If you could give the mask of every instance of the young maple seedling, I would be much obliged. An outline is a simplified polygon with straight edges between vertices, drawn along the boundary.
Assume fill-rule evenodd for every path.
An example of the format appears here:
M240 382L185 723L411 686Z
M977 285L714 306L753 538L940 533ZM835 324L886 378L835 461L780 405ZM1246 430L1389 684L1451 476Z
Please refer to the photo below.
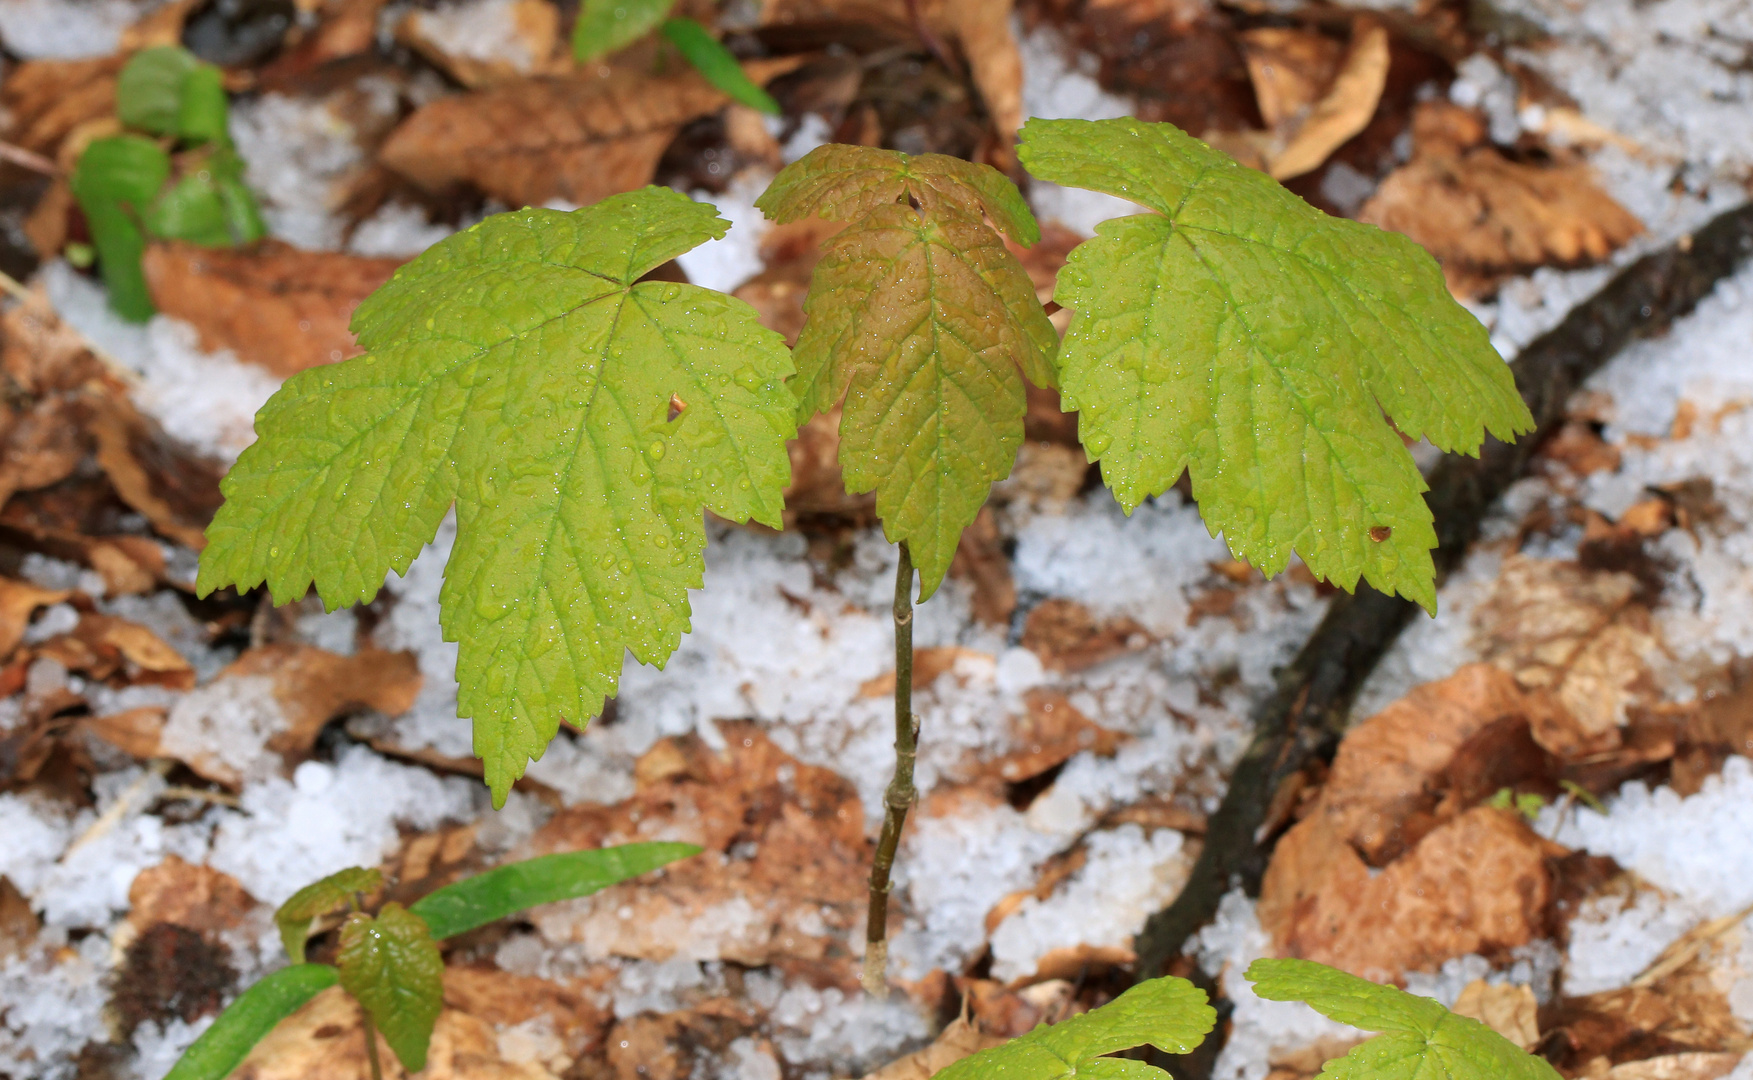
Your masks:
M364 910L368 899L379 894L384 884L380 870L355 867L343 869L299 890L276 911L275 920L291 964L263 978L235 999L179 1059L165 1080L224 1080L277 1024L323 990L338 983L361 1006L366 1054L373 1080L382 1078L376 1038L379 1032L408 1073L424 1069L431 1037L443 1004L443 962L437 942L537 905L585 896L700 852L694 845L653 841L591 851L561 853L503 865L433 891L407 907L390 900L371 914ZM335 965L305 962L306 944L313 927L343 907L348 911L340 927Z
M781 221L814 214L848 223L828 244L805 301L806 323L793 353L741 301L689 285L640 281L645 273L729 228L713 209L657 187L617 196L572 213L531 209L495 216L417 257L359 307L352 324L366 355L293 376L257 416L258 438L225 479L197 589L267 584L279 604L315 587L329 608L373 598L389 570L404 572L454 503L459 531L441 595L443 633L458 644L459 716L474 718L474 745L497 805L565 719L583 725L615 690L625 654L661 665L688 627L687 591L704 581L703 511L778 527L796 422L844 399L840 455L849 491L875 490L884 531L896 544L896 764L871 877L864 984L884 992L888 878L910 803L918 724L911 710L913 574L924 600L941 584L962 531L1012 464L1022 437L1023 376L1059 390L1105 480L1126 510L1167 490L1185 470L1209 529L1268 574L1298 555L1313 572L1350 591L1361 579L1435 610L1432 515L1405 438L1475 455L1487 430L1503 440L1532 429L1532 419L1481 325L1449 296L1436 263L1409 239L1327 215L1171 126L1126 120L1028 122L1019 158L1039 178L1131 199L1146 212L1104 223L1062 270L1055 300L1075 313L1062 345L1001 234L1030 245L1039 233L1016 187L992 169L945 157L826 145L783 171L757 205Z
M141 263L148 239L175 239L213 247L251 242L267 235L254 198L243 182L244 165L231 143L222 71L177 46L160 46L137 52L120 71L116 88L117 118L128 132L91 141L76 164L68 184L87 221L112 308L129 320L146 321L154 312Z

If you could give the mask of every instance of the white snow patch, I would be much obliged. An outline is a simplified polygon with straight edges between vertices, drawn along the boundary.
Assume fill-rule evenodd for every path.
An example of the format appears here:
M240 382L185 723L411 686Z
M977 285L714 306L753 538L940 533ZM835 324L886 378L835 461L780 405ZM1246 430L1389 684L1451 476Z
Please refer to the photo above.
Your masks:
M1021 33L1019 23L1017 32L1023 64L1023 112L1026 119L1031 117L1097 120L1130 116L1135 108L1131 101L1103 90L1096 79L1097 60L1089 54L1074 52L1057 32L1045 24L1028 34ZM1058 220L1069 228L1090 236L1101 221L1144 212L1136 204L1110 195L1036 180L1031 187L1031 200L1039 217Z
M228 352L208 353L201 350L194 327L161 314L142 327L125 321L109 309L104 289L57 259L45 263L40 272L51 302L64 320L109 356L139 374L140 382L134 389L134 402L163 426L169 435L215 458L229 463L254 440L254 415L281 383L265 370L241 362Z
M8 0L0 5L0 37L8 51L26 60L47 59L73 59L108 56L118 49L123 31L157 6L156 0L77 0Z
M46 935L32 954L0 963L0 1074L36 1080L72 1080L76 1076L75 1057L87 1043L108 1039L102 1011L110 993L106 981L111 943L104 934L91 934L65 949L65 936Z
M695 201L713 204L731 226L724 238L708 241L678 256L677 260L691 283L726 294L763 269L764 261L759 250L759 242L771 226L754 204L773 177L763 170L749 169L736 176L722 196L702 190L690 194Z
M1006 983L1037 973L1039 960L1054 949L1068 949L1083 944L1094 946L1127 946L1149 916L1175 898L1185 883L1190 866L1179 831L1161 829L1148 836L1139 825L1131 824L1091 834L1087 839L1088 857L1085 865L1046 901L1030 896L991 933L992 977Z

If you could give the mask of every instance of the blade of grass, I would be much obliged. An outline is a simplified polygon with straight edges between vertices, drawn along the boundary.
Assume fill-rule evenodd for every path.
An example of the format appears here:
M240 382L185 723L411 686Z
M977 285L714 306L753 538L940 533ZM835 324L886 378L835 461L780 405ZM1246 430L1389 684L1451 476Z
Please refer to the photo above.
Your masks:
M781 111L777 102L764 90L749 79L734 56L697 21L686 18L676 18L664 21L661 29L664 36L711 84L737 101L769 115L779 115Z
M165 1080L223 1080L243 1061L253 1047L279 1022L319 992L338 982L338 970L326 964L297 964L268 975L238 997L190 1047L167 1075Z

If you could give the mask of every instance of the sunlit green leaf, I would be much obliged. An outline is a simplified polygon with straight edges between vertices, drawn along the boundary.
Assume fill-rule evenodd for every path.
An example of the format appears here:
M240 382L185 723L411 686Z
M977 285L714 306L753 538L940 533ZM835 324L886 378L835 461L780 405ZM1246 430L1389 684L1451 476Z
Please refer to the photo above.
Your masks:
M1480 322L1451 298L1435 261L1405 237L1319 212L1263 174L1244 167L1170 125L1125 120L1031 120L1023 129L1019 158L1037 178L1123 197L1155 212L1104 222L1060 272L1055 300L1075 312L1059 357L1064 408L1079 410L1081 441L1126 510L1165 490L1186 470L1207 524L1240 556L1273 574L1296 552L1314 573L1350 590L1361 578L1434 609L1433 528L1422 479L1400 433L1461 453L1476 454L1486 430L1504 440L1532 429L1532 420Z
M1355 1047L1345 1056L1327 1061L1320 1075L1328 1080L1558 1080L1559 1074L1546 1060L1526 1052L1482 1022L1452 1013L1438 1002L1354 976L1322 964L1296 959L1264 959L1255 961L1245 973L1258 995L1269 1000L1305 1002L1333 1020L1382 1034Z
M1107 1004L1050 1026L1043 1026L1009 1042L962 1059L939 1072L933 1080L1057 1080L1081 1076L1093 1080L1167 1080L1169 1074L1144 1062L1105 1056L1148 1044L1168 1054L1185 1054L1197 1047L1215 1024L1216 1015L1204 992L1182 978L1164 977L1137 984Z
M257 416L258 437L222 484L227 500L213 521L201 563L199 590L267 583L280 603L299 597L313 582L330 608L373 598L388 570L404 571L455 502L459 529L441 597L444 634L459 643L459 715L475 719L475 749L497 801L549 743L561 718L583 725L615 690L627 651L647 664L665 661L688 626L687 590L703 583L704 511L779 527L789 470L785 441L795 432L795 406L783 383L793 366L782 341L741 301L699 287L638 279L655 267L728 229L712 208L665 189L646 188L570 213L533 208L497 216L431 247L361 305L352 324L367 355L293 376Z
M96 248L100 272L109 292L110 304L123 318L143 322L155 313L140 264L146 242L142 222L170 175L170 158L155 142L137 136L125 135L94 140L81 155L70 178L70 189L85 216Z
M676 0L584 0L575 24L572 42L574 56L581 64L619 50L659 27L668 16Z

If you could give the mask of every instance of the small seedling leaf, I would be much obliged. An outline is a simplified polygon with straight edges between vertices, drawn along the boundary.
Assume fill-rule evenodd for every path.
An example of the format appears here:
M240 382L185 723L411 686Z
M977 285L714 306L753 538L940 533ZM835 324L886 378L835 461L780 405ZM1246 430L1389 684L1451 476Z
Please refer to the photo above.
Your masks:
M112 308L125 318L142 323L155 313L140 264L146 242L142 224L170 175L170 158L155 142L132 134L94 140L82 153L70 178L70 188L86 218Z
M228 126L228 101L223 84L223 74L218 68L208 64L200 64L185 76L176 121L176 134L186 142L196 144L208 143L230 146Z
M118 75L116 87L117 118L124 126L159 135L179 135L186 83L190 75L204 65L192 53L179 46L159 46L142 50L129 59Z
M1064 406L1079 411L1082 442L1126 510L1168 489L1186 469L1207 525L1268 575L1283 569L1294 550L1315 574L1350 590L1362 579L1435 608L1432 514L1421 496L1426 486L1400 435L1427 438L1441 449L1476 455L1486 430L1503 440L1533 429L1532 419L1482 325L1449 295L1437 264L1409 238L1320 213L1262 173L1247 169L1170 125L1126 120L1032 120L1023 128L1019 158L1040 179L1117 195L1155 212L1103 222L1095 238L1076 248L1058 278L1056 302L1075 311L1059 357Z
M188 1048L166 1076L164 1080L223 1080L246 1058L252 1048L283 1019L293 1013L315 995L338 981L337 968L321 964L296 964L265 976L234 1000Z
M781 111L777 102L763 89L750 80L734 56L699 22L687 17L666 20L662 26L662 34L706 80L734 100L769 115L778 116Z
M340 907L356 895L375 893L383 884L380 870L351 867L339 871L300 889L284 902L275 913L275 920L287 953L294 964L303 964L305 946L313 920Z
M590 61L623 48L659 27L668 16L676 0L584 0L575 24L572 45L575 59L581 63Z
M818 148L782 171L756 205L770 218L783 222L813 215L850 223L826 243L804 303L807 320L793 351L799 374L791 382L801 420L844 401L840 456L848 492L876 491L878 512L890 541L906 541L920 573L920 598L930 597L946 573L962 532L983 505L992 483L1008 475L1023 437L1024 373L1039 385L1053 385L1057 339L1026 272L986 218L1021 244L1038 240L1038 228L1014 186L995 170L940 155L910 156L873 148L831 145Z
M615 691L626 654L661 665L689 626L688 590L703 584L704 508L723 518L780 527L796 408L783 382L794 370L786 347L742 301L691 285L639 280L647 271L729 229L713 208L666 189L646 188L570 213L535 208L499 215L430 248L359 306L352 325L366 355L291 377L256 417L257 437L221 485L227 499L208 530L198 586L202 596L228 583L248 589L266 581L278 603L300 597L313 582L329 609L373 598L389 570L404 572L455 501L459 531L440 597L445 638L459 643L459 716L474 718L474 745L497 803L554 736L561 718L583 725ZM670 402L679 394L689 405L672 420Z
M1164 1080L1169 1074L1145 1062L1104 1056L1147 1044L1169 1054L1185 1054L1196 1048L1215 1024L1216 1015L1204 992L1183 978L1167 977L1140 983L1105 1005L1051 1026L1039 1027L1027 1034L954 1063L938 1074L936 1080L1055 1080L1072 1076L1100 1080Z
M405 1068L412 1073L424 1068L431 1034L443 1004L443 959L426 922L395 902L389 902L375 916L353 913L342 926L338 961L341 985L360 1003Z
M699 852L700 848L686 843L649 842L595 850L560 853L503 865L434 891L414 903L409 909L428 923L435 938L441 939L459 934L533 906L587 895Z
M1320 1075L1328 1080L1558 1080L1558 1074L1546 1060L1527 1053L1482 1022L1453 1014L1437 1002L1309 961L1292 959L1264 959L1255 961L1245 973L1260 997L1276 1001L1303 1001L1333 1020L1382 1034L1355 1047L1347 1055L1327 1061Z

